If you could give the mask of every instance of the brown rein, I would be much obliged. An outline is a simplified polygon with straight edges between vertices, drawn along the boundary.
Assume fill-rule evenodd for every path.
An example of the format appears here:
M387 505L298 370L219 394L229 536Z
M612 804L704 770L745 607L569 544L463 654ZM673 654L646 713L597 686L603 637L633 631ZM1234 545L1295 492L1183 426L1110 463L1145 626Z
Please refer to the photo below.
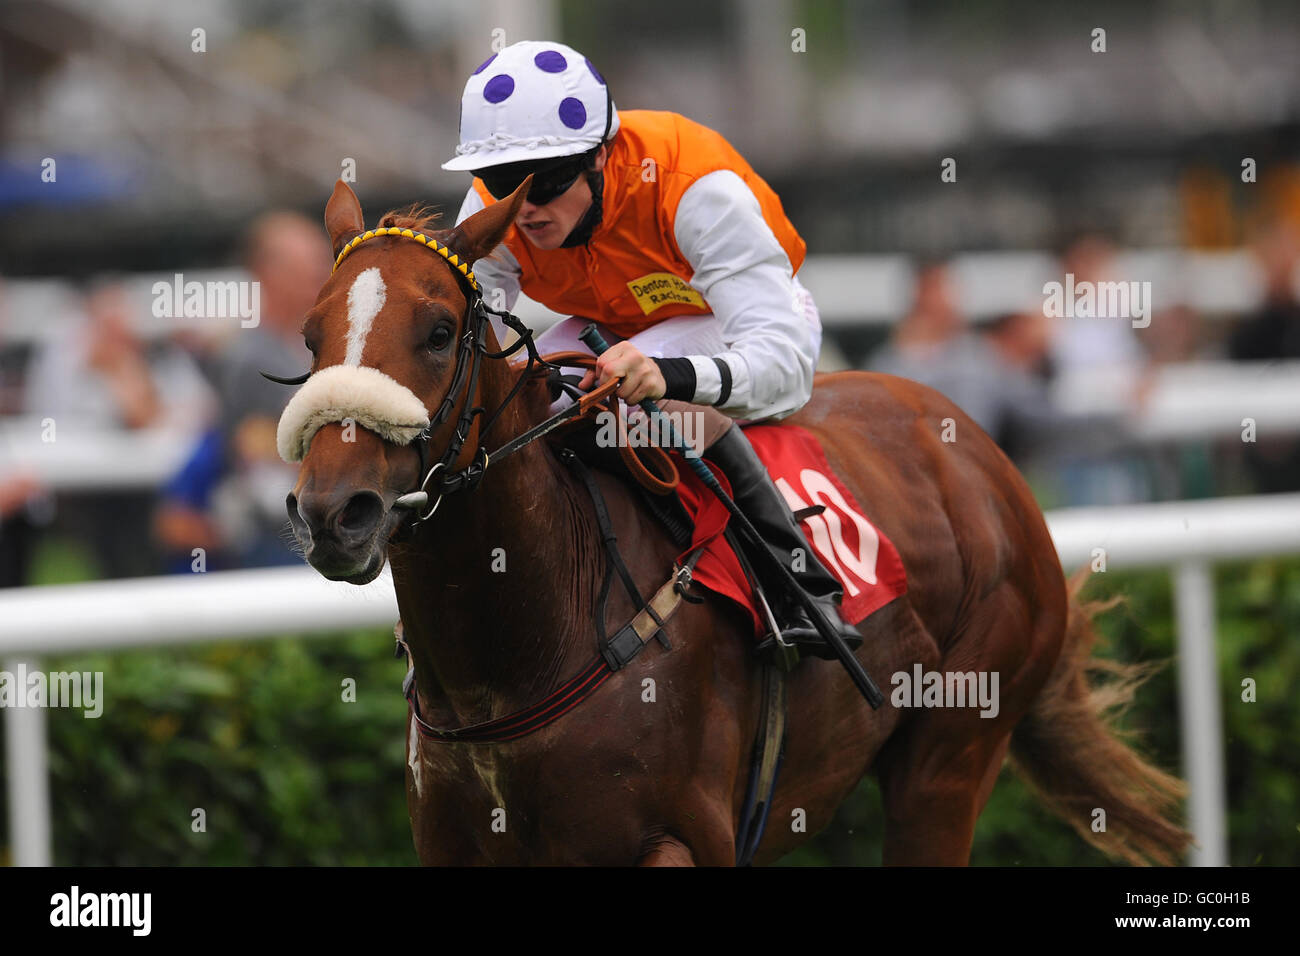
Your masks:
M603 411L613 415L618 429L618 451L631 476L652 494L665 495L672 493L678 485L679 477L675 462L663 448L653 445L645 448L645 462L627 440L626 423L618 411L618 399L616 391L622 380L611 379L576 400L582 410L574 420L594 419ZM563 351L542 356L542 362L552 365L590 369L595 367L597 358L588 353L573 351Z

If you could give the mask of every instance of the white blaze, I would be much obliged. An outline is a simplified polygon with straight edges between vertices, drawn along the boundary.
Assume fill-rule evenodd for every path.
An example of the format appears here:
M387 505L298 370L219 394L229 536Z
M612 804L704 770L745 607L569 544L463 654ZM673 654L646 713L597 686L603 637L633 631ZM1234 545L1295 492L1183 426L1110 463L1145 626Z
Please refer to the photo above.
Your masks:
M371 267L358 275L348 293L349 327L344 365L360 366L367 338L375 317L382 309L386 300L386 287L378 267Z

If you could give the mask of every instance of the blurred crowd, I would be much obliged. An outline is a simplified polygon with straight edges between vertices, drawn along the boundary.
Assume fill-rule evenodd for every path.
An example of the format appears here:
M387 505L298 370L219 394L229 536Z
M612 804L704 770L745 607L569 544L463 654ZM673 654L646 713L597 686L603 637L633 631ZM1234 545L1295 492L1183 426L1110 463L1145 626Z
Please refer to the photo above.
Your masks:
M1050 506L1123 504L1169 497L1192 497L1236 491L1267 493L1300 490L1300 439L1265 435L1249 442L1183 444L1170 448L1135 441L1127 426L1141 414L1160 367L1198 361L1262 362L1300 358L1300 227L1280 219L1260 231L1251 247L1264 286L1258 309L1225 322L1210 322L1182 301L1156 307L1146 328L1116 317L1050 317L1042 299L976 324L967 319L954 294L950 264L940 260L918 264L911 306L888 339L867 361L868 368L922 382L944 393L973 418L1036 483L1035 490ZM1116 249L1103 235L1087 234L1070 243L1060 254L1058 275L1072 275L1075 285L1132 279L1115 271ZM1124 389L1119 412L1076 411L1061 401L1057 386L1068 380Z
M290 391L261 377L260 370L295 376L310 367L310 356L299 333L300 322L329 275L330 249L319 225L293 212L271 212L253 224L245 237L243 260L251 280L260 283L260 319L255 326L230 329L217 338L188 329L148 342L135 333L121 284L110 280L85 291L81 313L50 324L58 332L27 348L5 339L0 325L0 420L27 421L26 442L40 422L51 421L78 436L88 428L120 434L156 430L187 445L182 465L157 488L103 489L88 479L84 488L46 489L34 475L0 465L0 586L17 586L30 580L39 537L47 531L61 532L88 548L99 577L112 577L286 564L300 561L286 533L285 497L297 470L281 461L276 450L275 428Z
M328 276L330 252L320 226L295 213L274 211L255 222L245 236L242 259L251 279L261 284L261 321L214 338L186 327L167 336L142 339L120 280L101 280L81 290L79 315L50 318L51 337L28 345L4 336L3 288L0 292L0 423L51 420L120 435L156 430L186 443L180 466L154 487L44 487L36 475L0 463L0 587L30 582L39 541L48 534L72 539L88 550L98 576L113 577L298 563L288 531L283 501L296 473L276 453L275 428L290 391L261 377L260 370L295 376L311 363L298 326ZM1300 358L1300 301L1296 288L1300 231L1280 222L1260 232L1252 247L1266 288L1257 310L1227 322L1208 322L1183 303L1158 308L1146 329L1121 319L1050 318L1039 299L1022 309L973 323L957 298L950 262L917 261L910 306L864 366L923 382L945 393L993 437L1024 471L1047 506L1120 503L1161 497L1152 475L1163 467L1186 472L1199 466L1187 446L1152 450L1125 439L1124 419L1140 411L1148 385L1160 366L1197 360L1262 361ZM1236 443L1238 491L1271 492L1300 489L1300 441L1263 438L1255 443ZM1123 413L1069 410L1057 400L1054 386L1072 374L1098 375L1103 383L1118 369L1133 391ZM1089 233L1070 243L1059 255L1059 273L1098 283L1114 277L1115 248L1105 237ZM1199 468L1211 470L1223 453L1203 442ZM1198 484L1183 474L1172 497L1194 497Z

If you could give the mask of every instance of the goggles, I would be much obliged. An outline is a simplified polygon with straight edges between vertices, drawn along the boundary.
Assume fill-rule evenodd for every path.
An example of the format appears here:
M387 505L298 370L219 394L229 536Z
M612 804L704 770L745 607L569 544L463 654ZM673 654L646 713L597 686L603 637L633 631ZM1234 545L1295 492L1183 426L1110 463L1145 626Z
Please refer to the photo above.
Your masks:
M575 157L566 157L560 162L540 165L536 163L516 163L486 168L475 172L476 176L482 180L489 193L499 201L511 195L531 172L533 180L526 198L529 203L540 206L549 203L570 189L589 167L591 154L587 152Z

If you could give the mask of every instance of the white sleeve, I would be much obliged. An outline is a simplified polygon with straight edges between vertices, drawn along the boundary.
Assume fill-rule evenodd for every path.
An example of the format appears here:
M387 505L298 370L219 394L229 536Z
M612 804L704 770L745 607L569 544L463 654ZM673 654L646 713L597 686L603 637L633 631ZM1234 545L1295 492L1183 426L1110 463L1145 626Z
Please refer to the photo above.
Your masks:
M713 358L723 359L732 375L731 395L720 408L735 418L752 419L783 417L800 409L810 398L819 338L797 303L791 261L764 218L756 196L736 173L725 169L701 177L683 193L674 221L674 234L679 249L695 271L690 284L705 298L721 325L720 333L727 349L716 356L688 355L696 371L696 403L714 404L721 395L722 377Z
M481 259L473 265L474 276L482 291L484 302L493 309L508 311L512 310L521 292L520 285L521 268L517 260L503 242L487 257ZM477 192L471 186L455 221L458 225L470 216L485 208L485 204ZM506 329L496 317L490 317L500 343L506 341Z

